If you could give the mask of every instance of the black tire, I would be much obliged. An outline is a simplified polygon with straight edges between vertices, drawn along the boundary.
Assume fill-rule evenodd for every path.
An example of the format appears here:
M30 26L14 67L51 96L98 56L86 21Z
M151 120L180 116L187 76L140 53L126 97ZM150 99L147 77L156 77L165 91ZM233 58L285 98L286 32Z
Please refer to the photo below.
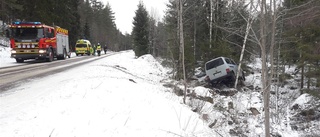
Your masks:
M228 83L228 85L227 83L228 87L232 88L232 86L233 88L236 80L236 76L234 72L232 72Z
M24 61L24 59L16 59L16 62L19 63L23 63Z
M60 59L65 60L67 57L66 48L65 50L64 48L62 58Z
M63 53L63 54L58 56L57 58L58 60L62 60L66 59L67 56L66 51L64 48Z
M50 49L48 49L48 58L45 60L48 62L52 62L54 59L53 55L54 57L52 50Z

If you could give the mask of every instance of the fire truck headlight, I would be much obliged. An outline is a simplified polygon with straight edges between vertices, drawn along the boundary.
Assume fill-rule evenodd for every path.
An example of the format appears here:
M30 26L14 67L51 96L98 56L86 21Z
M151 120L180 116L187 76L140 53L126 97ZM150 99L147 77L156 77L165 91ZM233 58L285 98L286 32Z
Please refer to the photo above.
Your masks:
M39 53L46 53L46 50L39 50Z
M14 54L16 53L16 50L11 50L11 53Z

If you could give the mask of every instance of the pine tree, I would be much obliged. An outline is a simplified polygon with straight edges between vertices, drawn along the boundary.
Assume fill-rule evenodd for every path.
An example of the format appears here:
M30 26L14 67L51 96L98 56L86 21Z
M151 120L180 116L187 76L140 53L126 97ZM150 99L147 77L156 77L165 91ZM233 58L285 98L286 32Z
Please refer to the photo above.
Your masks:
M320 16L319 18L320 11L318 7L320 6L320 2L316 0L297 1L293 0L285 0L283 4L286 9L288 9L286 14L284 23L286 28L284 34L286 37L286 41L290 41L289 44L285 44L286 54L283 55L289 55L285 59L289 60L295 63L298 63L298 67L300 68L302 74L300 88L303 89L305 88L309 90L311 85L319 86L320 76L319 72L320 50L320 45L318 41L320 40L320 29L319 25L320 21ZM311 78L314 78L318 81L315 83L311 83ZM305 82L307 82L307 87L305 87ZM289 50L293 48L295 50ZM301 95L303 92L301 89Z
M91 39L90 36L90 29L88 21L86 21L84 26L83 31L84 35L83 33L83 38L86 39L90 40Z
M149 24L149 20L148 13L143 5L144 4L140 1L139 5L138 3L138 8L135 12L136 15L135 15L133 23L133 27L132 36L133 36L134 50L137 57L141 56L145 54L148 54L149 50L149 28L148 30Z
M19 0L1 0L0 3L0 20L5 21L3 22L9 23L18 16L19 11L23 10L22 9L22 5L17 2Z

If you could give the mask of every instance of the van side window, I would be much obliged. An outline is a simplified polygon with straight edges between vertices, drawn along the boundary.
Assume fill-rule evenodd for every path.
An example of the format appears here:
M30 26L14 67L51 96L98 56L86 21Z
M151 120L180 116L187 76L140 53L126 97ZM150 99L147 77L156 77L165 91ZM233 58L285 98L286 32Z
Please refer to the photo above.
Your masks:
M215 68L219 66L224 64L223 60L221 59L223 58L219 58L215 60L208 63L207 62L206 69L207 70L211 70L209 69Z
M236 64L232 59L226 58L225 57L225 62L226 60L227 64L231 64L236 65Z

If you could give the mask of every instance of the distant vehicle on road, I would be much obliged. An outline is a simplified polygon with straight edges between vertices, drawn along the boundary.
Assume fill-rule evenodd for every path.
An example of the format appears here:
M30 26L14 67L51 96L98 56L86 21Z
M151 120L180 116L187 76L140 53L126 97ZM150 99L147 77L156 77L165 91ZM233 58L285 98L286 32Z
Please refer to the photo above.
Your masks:
M77 40L75 47L75 52L77 57L79 55L83 55L85 54L89 56L92 54L93 54L93 49L91 44L89 40L82 39L78 39L80 40Z

